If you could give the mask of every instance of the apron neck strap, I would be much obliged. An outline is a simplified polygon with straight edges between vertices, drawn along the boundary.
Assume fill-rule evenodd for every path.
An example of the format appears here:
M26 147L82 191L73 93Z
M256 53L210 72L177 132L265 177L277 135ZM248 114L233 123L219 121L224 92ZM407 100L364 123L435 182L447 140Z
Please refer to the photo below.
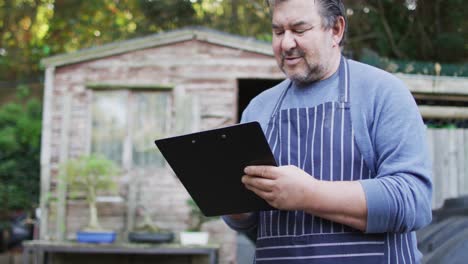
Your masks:
M341 55L340 63L338 71L339 83L338 85L339 89L339 102L346 105L349 101L349 69L347 59ZM279 98L274 107L270 119L270 123L274 119L278 112L281 107L283 101L286 96L287 92L294 83L290 80L288 86L282 92Z
M343 56L341 56L340 64L338 72L339 82L338 87L339 85L339 99L340 103L345 103L345 104L349 103L350 99L350 94L349 73L349 67L347 59Z
M273 121L277 114L278 113L283 101L286 96L287 91L289 90L293 83L290 79L288 85L284 90L283 90L272 111L272 113L270 117L269 123Z

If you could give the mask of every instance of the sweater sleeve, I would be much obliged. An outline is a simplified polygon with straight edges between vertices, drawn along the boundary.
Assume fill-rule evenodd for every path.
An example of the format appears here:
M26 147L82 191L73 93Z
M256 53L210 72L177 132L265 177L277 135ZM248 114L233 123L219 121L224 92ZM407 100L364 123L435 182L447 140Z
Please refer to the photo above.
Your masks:
M432 168L427 145L426 128L423 122L416 104L408 89L398 80L391 80L386 88L378 90L370 124L369 132L374 152L376 178L361 181L365 193L368 210L367 233L398 232L407 232L416 230L428 224L431 220L431 199L432 191L431 172Z
M234 230L241 232L255 232L256 228L257 228L258 218L258 214L256 213L251 213L246 219L242 220L234 220L228 216L222 216L222 218L227 225Z

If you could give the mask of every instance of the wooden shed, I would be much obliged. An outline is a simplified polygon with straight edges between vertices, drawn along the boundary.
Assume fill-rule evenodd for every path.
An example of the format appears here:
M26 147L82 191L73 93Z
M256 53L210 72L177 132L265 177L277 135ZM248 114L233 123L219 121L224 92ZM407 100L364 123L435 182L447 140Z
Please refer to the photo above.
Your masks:
M120 180L120 196L101 197L100 209L103 225L125 232L135 226L135 208L140 205L149 210L156 224L163 228L180 231L186 228L189 212L187 204L188 194L170 170L152 142L156 139L166 136L218 127L238 123L239 113L255 94L284 78L273 57L270 44L202 28L172 31L84 50L73 53L44 58L43 63L46 67L41 162L41 220L40 237L46 239L63 239L71 236L78 228L86 223L87 211L84 203L67 200L66 190L57 177L59 164L71 158L91 153L100 153L117 162L122 168L123 174ZM57 200L46 199L53 195Z
M180 231L186 228L189 210L186 202L189 196L156 149L153 143L156 138L218 127L237 123L241 112L252 97L285 77L278 68L271 49L272 44L202 28L191 28L157 34L46 58L42 62L45 67L45 82L41 164L41 219L40 238L45 239L65 239L87 222L85 203L67 200L66 189L59 181L57 176L59 164L77 156L93 153L100 153L118 163L123 170L119 181L120 191L118 196L101 197L102 224L124 232L133 227L138 219L135 215L136 206L141 205L150 210L152 218L163 228ZM407 83L416 98L439 98L442 94L446 100L468 101L468 83L466 78L446 78L397 75ZM468 118L466 107L432 106L421 107L423 115L439 118ZM457 162L463 164L468 164L468 135L465 130L461 136L464 155ZM468 191L468 180L463 180L456 195ZM468 177L467 166L459 171L464 173L462 179ZM48 199L52 195L56 200Z

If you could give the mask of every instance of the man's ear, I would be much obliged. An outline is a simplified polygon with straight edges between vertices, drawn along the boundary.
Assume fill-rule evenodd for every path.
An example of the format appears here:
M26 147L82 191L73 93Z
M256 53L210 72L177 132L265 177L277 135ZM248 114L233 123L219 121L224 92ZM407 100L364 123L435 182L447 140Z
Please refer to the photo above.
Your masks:
M334 45L335 43L338 47L342 39L343 39L346 25L346 23L343 17L341 16L339 16L336 21L335 25L332 28L333 39Z

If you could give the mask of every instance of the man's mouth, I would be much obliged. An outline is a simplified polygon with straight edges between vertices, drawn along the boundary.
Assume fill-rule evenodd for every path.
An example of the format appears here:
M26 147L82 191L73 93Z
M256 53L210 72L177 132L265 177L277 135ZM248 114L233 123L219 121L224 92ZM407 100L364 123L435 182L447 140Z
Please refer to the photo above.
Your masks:
M286 65L291 66L295 65L300 62L300 60L303 58L300 56L291 56L289 57L284 57L283 59L283 63Z

